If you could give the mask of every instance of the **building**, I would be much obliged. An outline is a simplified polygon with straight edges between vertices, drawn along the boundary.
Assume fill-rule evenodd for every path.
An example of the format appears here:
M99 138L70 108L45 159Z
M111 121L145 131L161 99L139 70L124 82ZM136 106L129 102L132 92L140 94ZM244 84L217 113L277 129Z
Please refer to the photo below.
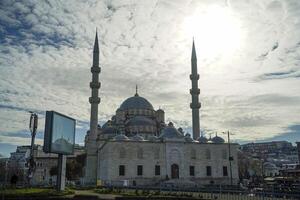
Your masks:
M92 95L89 100L91 104L91 125L85 139L85 146L87 154L85 178L85 185L95 185L99 183L106 185L134 185L151 186L171 183L181 185L222 184L226 185L233 184L237 184L238 180L237 153L238 145L225 143L224 139L218 136L208 139L200 134L200 123L199 110L201 106L199 99L200 90L198 87L198 79L196 53L194 43L193 43L191 64L192 68L192 73L190 77L192 84L192 88L190 91L192 98L192 102L190 106L193 114L193 137L189 134L185 134L179 129L175 128L172 122L165 123L164 112L162 109L155 110L150 102L139 94L137 87L135 94L124 101L116 111L115 115L102 126L94 126L97 124L98 106L100 99L98 96L98 91L100 87L99 78L100 67L99 66L99 55L98 38L96 33L93 63L91 70L93 76L90 86L92 91ZM229 146L232 153L229 156Z
M292 143L285 141L273 141L271 142L254 143L250 143L242 145L241 144L241 148L243 152L247 152L251 154L253 153L262 154L268 154L277 153L275 154L284 153L289 153L293 148Z
M263 172L265 177L272 177L277 176L279 175L279 171L280 167L279 169L274 163L269 162L265 162L264 164L263 162Z
M18 177L18 183L21 184L25 184L28 171L28 160L30 156L30 146L18 146L15 152L12 152L9 159L8 159L7 167L8 166L7 172L8 170L7 182L10 182L12 176L14 176Z
M56 182L56 175L51 175L51 168L57 167L58 159L58 155L50 153L44 153L41 145L35 145L33 154L35 163L35 168L33 176L30 182L33 185L40 185L44 186L49 185L54 185ZM18 184L27 184L28 163L30 156L30 152L31 146L18 146L15 153L13 152L8 160L8 171L7 182L10 182L10 178L15 174L18 178ZM75 145L74 151L74 155L67 155L67 161L73 160L79 155L86 153L83 148L77 145Z

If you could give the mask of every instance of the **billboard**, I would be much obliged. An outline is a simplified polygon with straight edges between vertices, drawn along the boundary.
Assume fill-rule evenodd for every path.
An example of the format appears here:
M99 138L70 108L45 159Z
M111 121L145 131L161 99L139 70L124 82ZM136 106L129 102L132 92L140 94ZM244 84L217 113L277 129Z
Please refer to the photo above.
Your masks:
M69 117L54 111L46 111L45 133L44 136L44 146L43 148L45 153L53 153L62 154L66 155L73 154L74 150L75 136L75 127L76 123L75 119Z

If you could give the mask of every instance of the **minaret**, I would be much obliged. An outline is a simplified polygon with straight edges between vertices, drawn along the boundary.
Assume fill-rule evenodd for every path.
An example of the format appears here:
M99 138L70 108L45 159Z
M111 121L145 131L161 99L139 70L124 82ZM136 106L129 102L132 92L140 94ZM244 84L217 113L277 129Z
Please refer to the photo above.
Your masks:
M199 73L198 75L197 68L197 60L195 47L194 43L194 39L193 41L192 51L191 62L191 73L190 77L192 84L192 88L190 89L190 93L192 97L192 104L191 102L190 107L192 110L192 118L193 134L193 138L196 139L200 136L200 125L199 110L201 106L201 102L200 104L199 99L200 90L198 87Z
M90 82L91 94L89 101L91 105L90 124L90 131L85 140L86 160L85 176L84 180L85 184L96 185L96 180L99 179L98 174L99 176L99 171L97 158L98 154L98 143L97 139L98 127L98 104L100 103L100 99L98 96L100 85L99 78L99 74L101 69L99 66L99 49L97 31L96 32L93 54L93 63L91 69L92 77L92 81Z
M97 135L98 117L98 104L100 103L100 99L98 95L100 86L99 78L99 74L101 70L101 69L99 66L99 49L97 32L96 30L96 34L93 52L93 64L91 68L92 77L92 81L90 83L91 92L91 96L89 99L89 101L91 105L90 126L90 134L93 138L94 137Z

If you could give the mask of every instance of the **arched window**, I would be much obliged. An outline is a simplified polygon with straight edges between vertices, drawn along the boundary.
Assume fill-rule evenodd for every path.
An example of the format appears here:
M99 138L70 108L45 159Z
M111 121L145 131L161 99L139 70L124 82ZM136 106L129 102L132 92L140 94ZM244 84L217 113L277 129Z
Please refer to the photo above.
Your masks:
M192 159L196 159L196 153L195 149L191 149L191 156L190 154L191 158Z
M137 151L137 158L139 159L143 159L143 149L139 147Z
M125 158L126 156L126 152L124 148L120 148L119 153L119 158Z
M205 155L206 153L206 159L211 159L211 153L209 149L206 149Z

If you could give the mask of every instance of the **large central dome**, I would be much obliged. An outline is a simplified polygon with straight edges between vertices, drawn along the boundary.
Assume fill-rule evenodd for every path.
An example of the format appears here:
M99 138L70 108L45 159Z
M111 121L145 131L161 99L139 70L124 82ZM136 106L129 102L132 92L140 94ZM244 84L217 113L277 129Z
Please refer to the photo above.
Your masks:
M127 99L121 104L120 109L122 110L137 109L141 109L154 110L154 109L151 103L146 99L142 97L140 97L136 92L135 96L131 97Z

